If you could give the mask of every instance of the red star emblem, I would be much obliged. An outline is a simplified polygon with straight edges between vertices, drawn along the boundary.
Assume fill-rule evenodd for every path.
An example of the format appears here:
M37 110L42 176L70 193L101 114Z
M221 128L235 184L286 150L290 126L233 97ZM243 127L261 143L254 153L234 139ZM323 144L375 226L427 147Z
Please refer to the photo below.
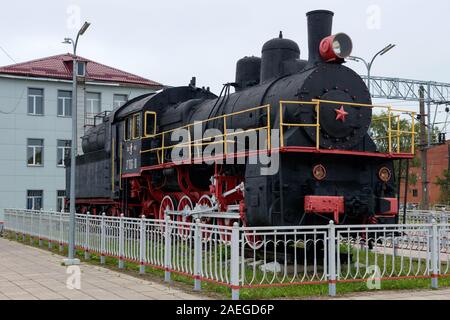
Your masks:
M342 107L339 109L335 109L336 114L336 121L346 122L346 118L349 114L349 113L345 111L344 106L340 106Z

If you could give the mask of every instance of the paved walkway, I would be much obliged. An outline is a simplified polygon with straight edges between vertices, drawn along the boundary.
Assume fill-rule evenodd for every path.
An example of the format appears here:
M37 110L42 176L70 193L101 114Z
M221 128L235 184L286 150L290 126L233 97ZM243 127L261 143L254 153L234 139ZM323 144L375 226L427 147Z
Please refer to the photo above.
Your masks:
M136 300L194 300L206 298L186 293L164 285L140 279L104 268L86 264L81 264L81 290L68 290L66 283L70 274L66 274L66 267L62 266L62 257L49 252L4 239L0 237L0 300L121 300L125 299Z
M421 290L413 291L409 290L401 291L388 291L370 292L366 292L355 294L347 295L337 298L332 299L335 300L450 300L450 291L449 287L444 289L434 290Z

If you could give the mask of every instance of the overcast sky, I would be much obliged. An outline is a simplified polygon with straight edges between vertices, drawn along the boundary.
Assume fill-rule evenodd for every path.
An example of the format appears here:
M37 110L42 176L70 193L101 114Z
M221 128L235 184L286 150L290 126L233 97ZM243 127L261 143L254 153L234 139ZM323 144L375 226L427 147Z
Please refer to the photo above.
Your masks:
M260 55L263 43L283 31L285 37L297 41L302 51L302 58L307 58L306 12L315 9L329 9L335 12L333 32L346 32L353 38L355 55L368 58L389 43L394 43L398 46L374 64L373 75L450 82L450 51L449 30L450 1L437 0L390 0L353 0L349 1L315 0L300 1L268 0L249 1L237 0L201 0L177 1L99 0L49 1L4 0L0 14L0 45L17 62L68 52L71 48L60 43L64 37L74 35L79 24L87 20L93 25L80 41L79 54L87 58L134 73L167 85L187 85L192 75L197 77L199 86L210 86L214 92L220 91L221 84L234 80L236 60L247 55ZM4 52L0 51L0 66L14 63ZM362 74L366 72L363 64L352 63L348 64Z

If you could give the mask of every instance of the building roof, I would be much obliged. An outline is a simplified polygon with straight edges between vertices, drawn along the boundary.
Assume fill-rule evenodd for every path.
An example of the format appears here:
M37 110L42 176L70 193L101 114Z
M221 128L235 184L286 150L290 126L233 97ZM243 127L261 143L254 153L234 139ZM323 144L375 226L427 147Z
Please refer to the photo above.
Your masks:
M4 74L20 76L46 78L57 79L72 80L72 68L73 54L62 54L7 66L0 67L0 74ZM128 84L150 87L159 89L164 86L157 82L101 64L78 56L78 60L86 62L86 81L97 81L113 83Z

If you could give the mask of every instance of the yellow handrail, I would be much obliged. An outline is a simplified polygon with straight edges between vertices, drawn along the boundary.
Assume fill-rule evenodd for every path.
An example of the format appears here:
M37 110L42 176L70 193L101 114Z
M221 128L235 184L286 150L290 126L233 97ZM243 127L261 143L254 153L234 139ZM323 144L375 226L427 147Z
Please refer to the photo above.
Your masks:
M165 151L176 148L189 147L189 160L192 159L192 147L197 147L215 144L219 142L207 142L221 137L220 143L224 145L224 155L228 155L228 147L231 142L228 138L229 137L256 131L267 130L267 137L269 140L267 144L267 150L270 151L271 147L270 141L271 137L271 119L270 115L271 109L271 105L265 105L218 116L186 125L159 133L151 135L145 132L143 139L153 139L160 137L162 141L160 147L147 150L142 150L141 154L154 152L161 153L161 159L159 159L160 164L165 162ZM189 142L181 143L174 145L166 145L166 135L184 129L189 130L195 126L210 122L216 120L223 120L224 132L225 133L217 135L194 140L193 141L189 131ZM228 127L227 120L232 117L235 116L256 111L262 110L264 109L267 113L267 125L262 127L247 130L240 132L228 133ZM147 121L147 115L144 120ZM145 123L145 127L147 127L147 123ZM194 153L194 159L196 156Z
M113 138L112 141L111 149L111 153L112 165L111 163L112 174L111 179L112 177L112 191L114 194L115 190L115 154L115 138Z
M158 156L158 162L165 163L166 159L166 151L176 148L188 148L189 152L188 156L190 160L197 157L198 150L205 146L219 144L223 144L224 150L223 154L226 158L229 154L228 146L236 142L229 137L233 137L251 132L259 132L267 129L267 152L272 150L271 116L272 109L270 105L265 105L222 115L208 119L189 124L162 132L156 134L156 113L154 113L155 126L155 131L153 135L146 132L147 128L147 114L151 113L146 111L145 118L145 127L143 139L151 139L160 138L161 141L158 147L147 150L142 150L141 154L152 152L156 152ZM381 108L387 110L387 116L383 118L374 119L379 121L388 119L387 137L376 137L374 140L388 139L388 154L401 153L401 140L403 136L411 135L411 154L414 154L415 148L414 142L416 134L414 124L415 113L404 110L393 109L391 106L362 104L358 103L332 101L326 100L298 101L282 101L279 102L279 116L280 146L282 149L286 147L285 134L285 129L291 127L297 128L306 127L316 128L316 136L315 149L320 150L320 123L321 119L320 114L321 108L323 103L344 105L356 107ZM229 124L228 119L239 115L264 110L267 114L267 125L238 132L229 132ZM285 122L285 108L291 105L304 106L313 106L316 113L316 119L315 123L308 124L304 123L289 123ZM191 129L198 125L201 125L216 120L223 121L223 133L208 137L203 137L199 139L192 139L191 133ZM167 135L182 129L189 130L189 141L172 145L166 145ZM412 131L401 130L401 116L395 113L401 113L411 115L412 119Z
M316 127L316 149L319 150L320 148L320 104L319 100L314 100L310 102L294 101L280 101L280 109L279 113L280 119L280 144L281 148L285 148L284 133L284 127ZM286 105L307 105L314 106L317 113L317 119L316 124L310 124L288 123L284 123L284 118L283 107Z

